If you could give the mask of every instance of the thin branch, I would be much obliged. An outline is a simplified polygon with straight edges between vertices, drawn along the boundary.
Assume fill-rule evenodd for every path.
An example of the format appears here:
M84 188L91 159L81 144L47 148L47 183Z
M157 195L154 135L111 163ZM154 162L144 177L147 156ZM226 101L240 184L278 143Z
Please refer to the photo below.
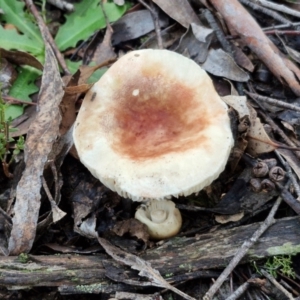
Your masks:
M284 5L276 4L276 3L264 0L254 0L255 2L260 4L265 7L267 7L271 9L279 11L282 13L288 14L296 17L300 18L300 12L293 9L289 8L288 7Z
M284 24L286 24L291 25L291 21L285 18L276 12L267 8L265 8L257 4L258 3L260 3L261 4L259 0L254 3L249 1L250 0L238 0L242 3L250 7L254 10L260 11L261 12Z
M294 299L293 295L286 290L274 277L264 270L262 268L260 271L273 285L285 295L288 299L293 300L295 300Z
M279 182L275 182L276 186L280 189L280 195L285 202L299 215L300 215L300 202L296 200L293 196L288 190L285 186L281 185Z
M249 288L250 284L248 281L244 283L228 297L227 296L226 300L235 300L239 298L243 293L245 293L248 288Z
M263 28L261 29L264 31L279 29L282 29L292 27L296 27L300 25L300 22L293 22L295 23L287 24L275 25Z
M21 104L30 105L37 106L37 103L27 101L23 101L10 96L2 96L2 97L6 103L13 104Z
M259 95L254 93L251 93L247 91L244 91L245 93L253 99L258 101L267 102L265 103L271 104L275 106L288 109L293 110L300 112L300 107L295 105L284 102L280 100L264 96Z
M270 31L265 31L263 32L267 35L275 34L280 35L285 35L296 36L300 35L300 31L294 30L287 30L283 31L273 30L268 30Z
M291 181L291 182L293 185L298 198L296 199L299 200L300 198L300 187L294 174L290 166L287 161L283 159L282 155L276 150L274 151L277 157L286 170L287 173L286 174Z
M223 283L245 255L252 246L257 242L259 238L275 221L274 216L279 206L282 201L281 197L278 197L271 210L268 216L258 229L252 236L249 240L245 241L240 248L231 261L219 277L215 282L210 288L203 298L203 300L211 300L215 294L219 289Z
M156 10L155 9L154 5L151 0L151 6L150 6L143 0L138 0L141 4L147 8L150 12L154 23L157 40L159 50L160 49L164 49L161 35L161 31L160 27L158 14Z
M204 15L211 28L213 29L215 33L217 38L221 45L224 50L225 51L232 57L234 57L234 50L232 45L228 40L223 32L221 28L215 19L215 18L211 12L207 9L204 10Z

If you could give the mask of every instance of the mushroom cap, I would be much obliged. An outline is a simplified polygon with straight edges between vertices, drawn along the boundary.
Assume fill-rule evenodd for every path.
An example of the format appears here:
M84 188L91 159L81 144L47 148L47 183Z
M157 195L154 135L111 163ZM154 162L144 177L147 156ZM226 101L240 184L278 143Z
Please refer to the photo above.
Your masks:
M120 195L138 201L150 199L164 199L172 196L189 195L200 190L211 183L224 169L233 144L233 139L226 105L216 92L210 78L202 68L191 60L179 54L166 50L148 50L131 51L117 61L88 92L81 106L74 128L74 142L81 161L102 183Z
M179 210L175 206L174 202L167 200L160 201L155 199L149 201L145 204L141 205L137 210L134 217L147 226L150 237L157 240L169 238L176 235L179 231L181 227L182 223L182 218Z

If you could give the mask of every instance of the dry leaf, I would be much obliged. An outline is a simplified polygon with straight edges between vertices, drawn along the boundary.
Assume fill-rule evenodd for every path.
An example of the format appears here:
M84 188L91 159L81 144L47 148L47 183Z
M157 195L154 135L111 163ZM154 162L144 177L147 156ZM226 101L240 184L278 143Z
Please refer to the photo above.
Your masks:
M187 0L175 0L171 1L161 0L153 0L153 2L157 4L164 12L183 26L187 28L188 28L191 23L194 23L199 25L201 24L199 19Z
M117 58L117 56L112 47L112 43L111 43L113 32L113 30L109 23L108 23L103 41L96 47L94 53L93 57L93 61L97 64L103 63L104 62L108 60L112 60Z
M205 62L202 66L203 69L212 74L216 76L228 78L228 79L241 82L245 82L249 80L249 75L238 66L230 55L221 49L211 49L208 54L208 56Z
M13 137L17 137L21 135L27 134L29 128L31 123L35 118L37 113L36 107L34 106L27 106L24 111L24 114L13 121L11 126L14 128L16 128L16 130L10 133L10 136Z
M215 221L221 224L225 224L231 222L236 222L240 220L244 217L244 212L242 212L232 215L215 215Z
M148 10L139 10L126 14L112 25L113 30L114 32L112 36L112 45L116 45L120 43L141 37L155 29L153 21L151 14ZM159 23L160 27L164 27L168 26L168 18L165 16L159 16Z
M126 232L130 234L130 236L134 236L142 240L143 240L146 244L149 239L149 234L146 225L140 222L136 219L132 218L133 219L130 219L118 222L117 223L113 228L112 231L119 236L123 236Z
M248 147L247 149L250 155L255 156L256 156L261 153L265 153L273 151L277 149L278 145L272 141L266 132L260 120L257 116L256 112L249 104L248 106L250 113L250 120L251 124L247 135L248 143Z
M85 237L90 238L97 238L98 235L96 231L96 224L97 220L94 214L92 214L92 216L88 218L81 222L82 223L78 226L75 226L74 224L74 231Z
M80 84L82 85L73 86L69 86L64 89L66 94L71 95L83 93L87 92L94 84Z
M28 133L25 146L25 162L26 166L16 191L16 201L14 209L13 225L9 242L9 249L10 255L17 255L23 252L29 252L35 239L37 222L39 213L43 171L54 142L57 138L59 130L59 125L61 118L58 107L63 95L63 86L58 67L57 62L50 45L46 42L46 54L44 70L42 78L42 83L39 95L39 109L35 119L31 124Z
M60 209L54 201L50 201L51 203L52 218L54 223L55 223L62 219L66 214L65 212Z
M238 47L234 44L232 44L233 50L233 55L234 59L239 66L246 70L250 72L253 72L255 67L254 66L252 62L244 52Z
M202 63L206 60L208 52L209 47L212 39L213 30L196 24L192 23L186 32L182 37L178 46L175 50L178 53L183 54L187 49L189 54L189 55L194 61L198 63Z
M241 96L229 95L227 96L221 97L223 101L237 111L240 119L241 119L246 116L249 116L250 114L249 107L248 109L247 103L247 99L245 96Z
M43 70L43 65L33 56L28 53L16 50L12 51L10 51L0 48L0 56L1 58L5 58L13 63L17 65L26 65L34 67L40 70Z

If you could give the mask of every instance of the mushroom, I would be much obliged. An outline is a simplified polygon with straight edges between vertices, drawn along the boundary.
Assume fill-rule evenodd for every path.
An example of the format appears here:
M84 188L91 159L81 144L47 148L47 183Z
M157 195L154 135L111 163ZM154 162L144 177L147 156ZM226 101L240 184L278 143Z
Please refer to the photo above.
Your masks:
M137 210L135 214L135 218L147 226L150 237L157 240L164 239L171 237L177 234L180 229L182 224L182 220L180 212L175 206L174 202L167 200L149 200L146 204L142 204Z
M97 178L105 185L122 196L137 201L144 201L152 199L163 200L171 197L186 196L199 191L216 179L224 169L233 143L233 139L226 105L216 92L210 78L204 70L193 61L179 54L166 50L156 50L149 49L129 52L117 61L88 92L83 102L75 123L73 137L81 161L90 171Z

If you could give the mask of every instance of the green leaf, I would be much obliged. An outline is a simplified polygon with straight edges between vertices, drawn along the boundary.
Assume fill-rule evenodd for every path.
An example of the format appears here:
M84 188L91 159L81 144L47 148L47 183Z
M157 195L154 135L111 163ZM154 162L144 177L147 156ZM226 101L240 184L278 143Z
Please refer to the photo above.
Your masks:
M66 17L66 22L60 27L55 39L58 48L62 51L70 47L75 47L80 40L84 40L91 36L95 31L106 27L106 24L104 15L98 0L84 0L79 3L75 4L75 11ZM128 7L128 5L119 6L113 3L108 2L103 4L105 12L109 21L111 22L115 21L121 17L124 13Z
M37 25L29 18L29 15L24 12L24 2L16 0L13 1L9 0L0 0L0 6L4 13L0 18L0 22L5 22L9 24L12 24L17 27L19 31L23 33L23 35L18 34L15 30L6 30L1 26L1 33L0 37L1 47L8 49L16 49L30 52L36 55L43 53L44 49L44 44ZM9 37L11 43L7 42Z
M18 50L31 53L34 55L42 55L41 51L43 51L39 45L34 44L31 40L27 38L27 36L19 34L16 30L12 29L8 30L5 30L0 24L0 43L1 47L7 50Z
M9 95L19 100L31 102L30 95L38 91L38 87L34 83L37 78L41 74L36 69L29 67L23 67L19 69L19 73L17 78L10 90ZM5 119L7 120L10 118L14 119L18 117L23 114L24 110L23 105L10 105L5 108Z

